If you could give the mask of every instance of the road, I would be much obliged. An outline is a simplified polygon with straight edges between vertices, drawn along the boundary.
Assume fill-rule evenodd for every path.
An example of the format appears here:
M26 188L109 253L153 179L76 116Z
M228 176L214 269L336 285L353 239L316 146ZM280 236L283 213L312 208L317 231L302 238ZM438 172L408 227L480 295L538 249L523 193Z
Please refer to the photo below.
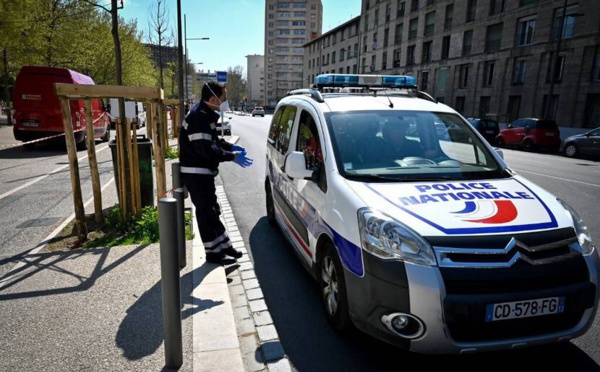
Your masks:
M265 148L268 129L272 115L264 117L236 116L232 119L232 134L240 136L239 144L247 148L249 157L254 157L253 167L243 169L232 163L222 163L220 176L233 209L238 226L254 262L255 270L281 340L292 364L297 371L383 371L420 367L426 370L441 369L459 369L463 371L478 371L494 366L493 371L531 368L542 371L600 371L600 321L598 315L592 329L585 335L567 344L491 354L455 356L428 356L408 354L359 333L344 335L334 332L327 323L316 284L300 263L280 232L270 226L266 219L264 190ZM586 221L597 245L600 245L600 222L597 217L598 201L600 197L600 161L569 159L557 155L529 153L513 150L503 150L508 165L572 205Z
M26 150L13 138L12 127L1 125L0 131L0 275L6 273L25 254L41 246L46 238L68 217L75 212L67 153L65 146L39 146L32 150ZM108 143L96 142L97 160L101 186L116 187L113 180L114 172L111 153ZM83 203L92 199L92 189L87 151L79 151L78 156Z
M327 324L316 284L300 263L280 232L270 226L266 219L264 191L265 147L271 115L264 117L234 116L232 120L232 134L240 136L239 144L247 148L249 157L254 158L254 165L244 169L231 162L223 164L220 169L219 181L223 183L240 231L254 263L254 268L281 340L292 365L299 371L376 371L418 366L427 369L440 368L473 371L494 366L494 370L506 370L521 366L547 371L565 370L574 371L600 371L600 322L597 316L593 327L587 334L568 344L490 354L454 356L426 356L409 354L359 333L337 334ZM33 249L74 210L66 150L62 148L40 148L29 152L14 143L11 126L0 126L0 241L0 276L10 268L18 257ZM504 158L514 169L571 204L585 220L597 245L600 240L600 222L596 216L600 194L600 161L569 159L554 155L504 150ZM98 161L102 183L114 188L112 160L107 144L97 143ZM84 202L90 199L92 194L86 155L84 151L78 153Z

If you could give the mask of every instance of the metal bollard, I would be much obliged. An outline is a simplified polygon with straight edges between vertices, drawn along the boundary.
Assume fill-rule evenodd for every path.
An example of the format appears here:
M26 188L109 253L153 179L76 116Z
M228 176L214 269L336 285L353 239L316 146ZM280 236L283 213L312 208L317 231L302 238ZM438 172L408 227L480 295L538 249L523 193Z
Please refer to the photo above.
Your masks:
M184 187L181 181L180 168L180 164L178 161L172 163L172 181L173 195L176 200L177 208L177 234L178 240L177 245L179 252L179 266L182 270L186 265L186 249L184 205Z
M181 306L181 287L178 263L177 237L175 233L176 229L176 200L173 198L163 198L159 200L158 208L160 243L161 271L162 295L163 321L163 327L165 350L165 363L168 368L179 368L183 362L182 339Z

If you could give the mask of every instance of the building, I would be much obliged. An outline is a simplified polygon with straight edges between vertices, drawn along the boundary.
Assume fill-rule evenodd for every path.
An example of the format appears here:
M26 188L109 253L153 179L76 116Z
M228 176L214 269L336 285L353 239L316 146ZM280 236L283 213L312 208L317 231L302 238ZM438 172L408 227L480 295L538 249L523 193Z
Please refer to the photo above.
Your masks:
M160 66L161 54L162 52L162 65L165 69L168 63L178 63L178 48L173 46L165 46L159 47L158 45L150 44L143 44L150 50L151 56L154 66L158 67Z
M303 76L310 81L318 73L358 71L362 73L411 75L416 77L420 90L424 90L440 101L450 105L465 116L494 117L503 122L509 122L519 117L553 117L561 127L600 127L600 37L600 8L594 0L362 0L357 40L340 42L342 35L354 35L355 19L306 44ZM352 49L351 57L359 60L347 61L350 44ZM354 43L358 43L358 53L355 53Z
M281 97L285 96L289 90L300 88L306 84L303 75L304 45L307 41L320 35L322 30L322 4L320 0L266 0L265 5L265 82L266 86L265 101L265 106L273 108Z
M264 55L247 55L247 93L246 97L249 107L258 106L265 106L265 87L264 64Z

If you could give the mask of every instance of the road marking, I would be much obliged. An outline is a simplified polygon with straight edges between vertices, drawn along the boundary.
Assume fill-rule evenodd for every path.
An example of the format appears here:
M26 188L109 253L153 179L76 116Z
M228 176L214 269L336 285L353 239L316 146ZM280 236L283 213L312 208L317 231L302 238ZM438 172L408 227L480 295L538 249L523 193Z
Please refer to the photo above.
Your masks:
M521 173L527 173L556 179L571 182L577 183L590 186L596 187L600 187L600 184L595 184L579 181L569 179L565 178L542 174L534 172L526 171L518 171Z
M0 200L15 193L16 192L32 185L56 173L61 171L70 166L70 164L66 164L54 170L28 182L13 189L5 193L0 195ZM108 146L96 150L96 154L108 148ZM78 159L80 162L86 159L89 156L85 155Z

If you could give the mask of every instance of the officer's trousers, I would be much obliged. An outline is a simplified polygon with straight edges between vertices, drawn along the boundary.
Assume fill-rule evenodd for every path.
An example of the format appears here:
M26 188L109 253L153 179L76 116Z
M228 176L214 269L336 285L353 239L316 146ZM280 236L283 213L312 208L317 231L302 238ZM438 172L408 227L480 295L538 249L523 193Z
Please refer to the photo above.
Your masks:
M195 212L201 239L207 253L218 253L232 246L225 227L219 217L221 213L216 194L215 180L214 176L197 174L181 173L182 182L188 191L196 210Z

